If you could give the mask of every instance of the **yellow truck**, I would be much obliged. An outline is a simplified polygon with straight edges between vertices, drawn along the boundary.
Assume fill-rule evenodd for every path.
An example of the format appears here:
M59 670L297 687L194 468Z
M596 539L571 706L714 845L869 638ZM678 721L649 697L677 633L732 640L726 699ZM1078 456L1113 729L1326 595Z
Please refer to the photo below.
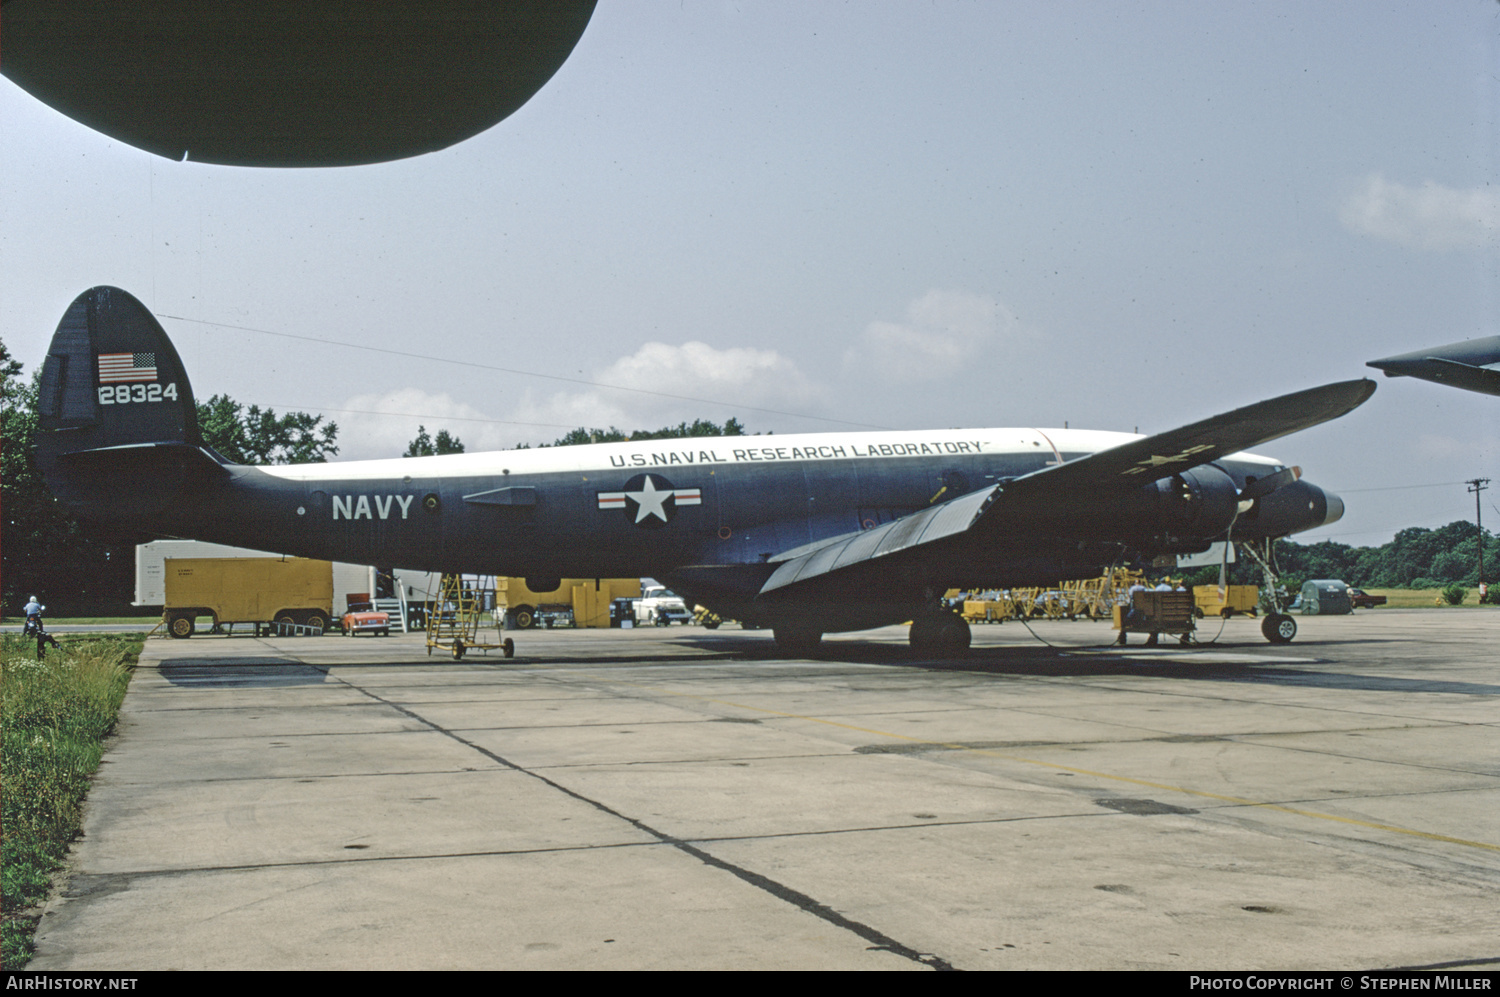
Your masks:
M168 633L175 638L188 638L195 632L197 617L211 616L215 628L248 622L258 630L262 624L281 624L287 627L307 627L318 633L327 628L332 620L333 592L333 567L330 561L296 558L168 558L164 570L164 622Z
M517 577L498 577L496 581L496 609L507 616L509 624L518 630L538 626L610 627L610 603L615 599L641 597L640 579L560 579L558 588L547 591L534 591L528 588L525 579Z

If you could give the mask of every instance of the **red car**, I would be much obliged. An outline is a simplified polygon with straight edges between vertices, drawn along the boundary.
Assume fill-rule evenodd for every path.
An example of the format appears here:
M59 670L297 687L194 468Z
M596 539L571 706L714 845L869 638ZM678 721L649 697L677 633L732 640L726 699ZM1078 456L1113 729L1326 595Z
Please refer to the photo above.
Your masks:
M1351 587L1348 591L1352 606L1356 608L1373 608L1387 603L1387 597L1383 595L1370 595L1360 589Z
M359 633L372 633L382 636L388 636L390 631L389 613L375 610L370 603L355 603L348 606L348 610L341 620L341 625L345 636L353 636Z

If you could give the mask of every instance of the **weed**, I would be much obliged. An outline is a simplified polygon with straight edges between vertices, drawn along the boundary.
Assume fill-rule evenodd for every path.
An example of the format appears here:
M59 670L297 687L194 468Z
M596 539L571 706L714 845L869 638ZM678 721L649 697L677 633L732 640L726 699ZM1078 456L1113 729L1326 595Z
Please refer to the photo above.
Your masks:
M34 920L18 913L46 898L52 873L60 867L68 844L81 826L83 798L103 752L103 740L113 728L141 642L140 637L62 637L62 646L37 662L33 640L7 635L0 639L0 819L3 823L0 851L0 887L5 921L3 963L5 969L19 968L29 956Z

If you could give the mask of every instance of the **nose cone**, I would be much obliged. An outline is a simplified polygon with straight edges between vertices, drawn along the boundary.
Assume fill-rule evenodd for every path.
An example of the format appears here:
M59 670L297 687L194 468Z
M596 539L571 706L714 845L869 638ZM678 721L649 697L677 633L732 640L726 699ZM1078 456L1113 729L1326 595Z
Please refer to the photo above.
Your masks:
M1328 525L1338 521L1342 518L1345 510L1344 504L1339 496L1331 492L1320 489L1324 497L1326 508L1326 514L1321 525Z

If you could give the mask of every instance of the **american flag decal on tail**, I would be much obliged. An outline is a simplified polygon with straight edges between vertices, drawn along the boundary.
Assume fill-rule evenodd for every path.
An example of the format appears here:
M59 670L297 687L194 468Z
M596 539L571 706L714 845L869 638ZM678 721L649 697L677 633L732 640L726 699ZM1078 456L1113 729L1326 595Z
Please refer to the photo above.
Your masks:
M98 355L99 380L100 384L127 382L157 381L156 354L152 352L141 353L119 353Z

